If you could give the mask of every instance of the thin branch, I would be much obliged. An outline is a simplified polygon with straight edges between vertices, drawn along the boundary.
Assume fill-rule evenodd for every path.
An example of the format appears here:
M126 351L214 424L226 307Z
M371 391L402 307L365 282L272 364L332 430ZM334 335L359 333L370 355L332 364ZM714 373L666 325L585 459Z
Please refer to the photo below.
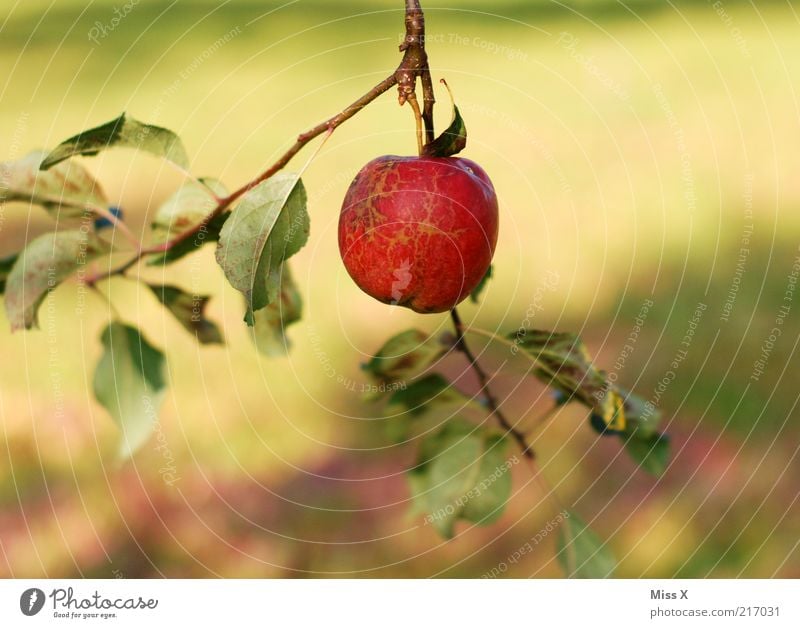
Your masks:
M294 145L281 156L273 165L252 181L234 192L223 200L226 206L230 204L253 187L268 179L286 166L289 162L307 143L326 132L331 133L343 123L358 113L367 105L394 86L397 82L396 74L393 74L385 79L360 98L339 113L306 132L299 135Z
M125 272L138 263L144 254L140 251L136 256L128 260L122 265L110 270L94 274L83 278L83 283L90 287L94 287L97 282L116 276L120 276L125 274Z
M235 201L254 187L267 180L281 170L312 140L326 132L331 133L344 122L351 118L368 104L387 91L396 84L396 75L391 75L382 81L363 96L339 113L304 133L300 134L295 142L274 164L253 180L221 199L217 207L196 226L180 234L168 242L145 249L141 252L141 256L153 253L165 252L203 230L219 215L226 210Z
M422 114L427 141L433 140L433 90L429 75L427 55L425 51L425 29L424 16L418 0L406 0L406 36L399 49L405 54L396 71L375 86L369 91L340 112L297 137L295 143L273 164L254 179L219 201L217 205L201 222L167 242L140 249L134 257L121 266L101 275L91 277L86 282L91 284L103 279L124 273L147 255L166 252L208 228L212 221L225 211L239 198L255 186L267 180L281 170L312 140L326 132L330 133L358 113L367 105L397 84L400 92L400 105L404 104L415 92L416 77L422 80L424 107Z
M406 0L406 36L399 50L404 51L404 58L396 73L398 81L399 101L402 106L415 92L416 81L418 77L422 83L423 101L422 118L425 129L425 144L434 140L433 108L435 103L434 91L430 73L428 56L425 47L425 19L419 0Z
M465 337L465 329L457 309L453 308L450 312L451 317L456 333L456 348L462 352L469 362L479 381L481 391L485 398L491 412L497 419L502 428L513 437L520 447L524 456L530 460L535 460L535 455L527 441L523 432L517 429L513 425L499 408L498 401L489 387L489 378L469 347Z

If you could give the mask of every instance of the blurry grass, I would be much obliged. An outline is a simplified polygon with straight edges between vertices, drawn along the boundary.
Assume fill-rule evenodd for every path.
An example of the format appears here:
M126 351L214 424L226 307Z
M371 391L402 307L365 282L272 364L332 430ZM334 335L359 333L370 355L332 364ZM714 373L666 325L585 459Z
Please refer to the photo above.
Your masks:
M772 574L789 550L795 516L780 520L797 491L777 479L790 462L796 470L794 382L777 376L796 357L788 332L770 357L770 373L745 391L753 362L768 334L796 252L800 202L797 101L792 90L800 78L800 42L792 3L724 4L751 56L743 57L729 29L706 3L569 3L580 15L549 2L491 3L493 16L472 13L487 3L441 2L428 11L429 47L436 77L446 76L469 125L467 153L493 176L504 213L495 277L480 308L464 307L485 328L515 330L548 271L558 272L558 289L546 294L534 324L583 331L602 366L611 367L645 298L655 302L633 356L619 376L647 398L668 368L698 301L709 305L687 360L661 400L681 462L654 496L639 502L653 483L622 460L607 464L619 449L596 441L571 409L547 432L538 448L564 499L580 496L587 483L601 479L580 505L588 514L619 504L599 516L598 530L613 538L626 575ZM241 303L214 266L210 249L169 270L168 280L212 294L212 316L224 323L228 347L200 350L146 293L118 280L107 286L127 321L141 322L150 341L168 348L171 389L161 416L162 429L182 479L176 489L162 484L159 470L166 461L153 443L122 471L107 469L116 431L87 394L98 333L109 312L93 299L76 322L74 291L64 287L49 301L41 333L11 336L1 325L0 411L8 455L0 459L2 530L13 530L14 548L0 574L289 575L287 570L349 570L396 562L383 575L434 575L477 552L447 575L481 575L531 536L550 516L527 512L538 495L528 486L512 504L504 522L443 546L429 530L406 530L402 503L384 511L377 507L408 497L399 474L411 452L388 449L360 454L347 448L388 447L359 399L359 365L387 336L411 325L433 330L448 326L445 318L390 311L359 294L337 261L335 228L340 200L352 175L371 156L414 150L410 112L397 108L392 94L375 103L337 132L305 174L313 217L310 245L293 261L303 288L307 318L289 332L296 346L288 359L262 360L254 353L241 322ZM111 21L114 2L30 2L0 9L0 60L6 71L0 93L0 156L53 144L123 111L178 130L194 156L194 172L221 177L231 188L251 178L293 140L296 134L339 110L393 69L401 16L390 2L299 2L257 20L274 7L257 3L141 3L96 46L86 37L95 22ZM133 225L144 229L149 213L180 181L159 162L120 151L88 162ZM731 285L744 225L745 175L751 175L755 232L741 289L726 325L718 317ZM0 255L20 248L22 241L50 225L40 213L29 221L23 206L0 209ZM579 41L576 50L626 89L621 100L557 42L562 32ZM687 184L674 129L652 84L659 84L685 141L692 174ZM547 550L529 557L516 575L558 575ZM286 538L388 538L354 547L322 546ZM728 481L738 467L746 482L733 488L686 479L695 471ZM711 511L734 505L724 534L708 535ZM753 505L775 485L762 526L747 525ZM538 390L508 402L527 412ZM440 127L450 117L444 93L437 114ZM36 522L29 535L21 524L22 513ZM737 468L723 472L744 443ZM62 519L75 527L69 535L57 530ZM373 505L367 513L334 512ZM494 55L480 41L507 49ZM765 550L747 555L767 535Z

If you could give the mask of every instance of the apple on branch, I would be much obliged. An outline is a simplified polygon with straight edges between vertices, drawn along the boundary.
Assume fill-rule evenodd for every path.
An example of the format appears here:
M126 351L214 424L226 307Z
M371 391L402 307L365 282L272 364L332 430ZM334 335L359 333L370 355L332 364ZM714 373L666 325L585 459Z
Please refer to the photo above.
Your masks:
M420 156L382 156L371 161L357 174L345 197L339 219L338 238L341 257L350 276L364 292L384 303L404 306L421 313L435 313L451 310L475 289L489 270L496 245L498 230L498 204L494 187L485 171L471 160L451 156L465 148L466 130L458 110L454 105L454 120L450 127L437 139L425 146Z

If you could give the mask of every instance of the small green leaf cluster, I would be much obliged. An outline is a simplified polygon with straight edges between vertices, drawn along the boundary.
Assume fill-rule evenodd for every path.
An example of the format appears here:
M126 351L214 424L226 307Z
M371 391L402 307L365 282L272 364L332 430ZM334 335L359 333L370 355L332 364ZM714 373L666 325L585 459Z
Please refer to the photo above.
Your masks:
M447 337L435 338L413 328L392 337L363 368L371 379L383 390L394 391L371 396L371 400L382 403L388 436L397 443L420 439L417 461L407 475L414 505L412 513L425 514L424 521L446 538L454 536L456 522L461 520L480 525L488 525L500 518L511 492L511 465L520 460L515 456L509 461L506 437L488 422L469 421L469 417L483 410L482 405L475 399L457 389L446 377L430 370L451 348Z
M480 394L474 397L460 390L436 368L445 357L459 348L459 340L449 335L433 337L413 328L390 338L362 368L384 393L369 396L369 400L381 404L388 437L396 443L416 442L418 455L407 476L412 498L412 512L446 538L455 536L459 520L473 526L495 523L502 515L512 491L512 469L521 459L509 449L509 433L494 426L491 409ZM590 425L604 435L614 434L621 437L630 456L646 471L658 476L667 468L669 453L666 436L657 431L659 416L650 405L634 395L611 384L604 372L595 366L583 341L576 334L529 330L524 334L493 338L533 362L529 373L553 390L556 407L573 401L588 407ZM557 557L566 574L576 577L606 577L613 574L616 563L611 549L572 511L566 510L558 522Z
M187 332L203 344L224 344L223 331L205 315L210 296L189 293L176 285L148 282L124 273L142 259L150 266L168 266L210 243L216 244L216 259L231 284L243 294L245 315L256 349L268 356L283 355L290 345L284 330L302 316L302 301L286 261L307 242L309 229L305 190L298 174L280 173L231 196L219 180L191 176L187 154L179 137L170 130L138 121L124 115L65 140L49 153L35 152L19 160L0 164L0 203L20 203L43 208L54 220L54 229L34 239L20 252L0 260L0 286L12 331L38 327L37 312L47 294L72 277L93 288L97 282L119 275L140 281ZM124 459L134 454L151 436L167 386L165 354L149 342L140 330L121 320L113 320L100 334L104 351L94 374L94 394L122 431L118 454ZM71 158L95 155L114 147L134 148L162 158L186 175L187 181L157 209L150 227L149 244L141 244L131 235L119 212L112 209L102 188L85 167ZM124 252L105 231L104 222L135 241L130 261L118 270L112 267L112 257ZM88 274L94 265L105 270Z
M657 476L662 475L669 464L669 440L667 435L657 432L661 414L654 406L634 394L613 385L609 380L605 372L595 367L586 346L576 334L533 330L526 330L524 334L516 333L508 337L515 352L520 351L535 363L531 373L553 390L558 404L575 401L590 409L589 422L592 428L601 435L619 437L632 459L646 471Z

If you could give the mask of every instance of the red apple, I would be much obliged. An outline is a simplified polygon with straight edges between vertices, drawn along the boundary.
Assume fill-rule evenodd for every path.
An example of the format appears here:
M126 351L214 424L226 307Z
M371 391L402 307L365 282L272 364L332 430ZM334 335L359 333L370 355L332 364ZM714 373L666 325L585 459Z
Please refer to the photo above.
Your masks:
M364 292L384 303L406 306L420 313L444 312L456 306L477 286L489 268L495 250L498 228L498 208L496 195L489 177L476 163L464 158L382 156L368 163L358 174L350 186L341 209L338 231L340 253L349 275Z

